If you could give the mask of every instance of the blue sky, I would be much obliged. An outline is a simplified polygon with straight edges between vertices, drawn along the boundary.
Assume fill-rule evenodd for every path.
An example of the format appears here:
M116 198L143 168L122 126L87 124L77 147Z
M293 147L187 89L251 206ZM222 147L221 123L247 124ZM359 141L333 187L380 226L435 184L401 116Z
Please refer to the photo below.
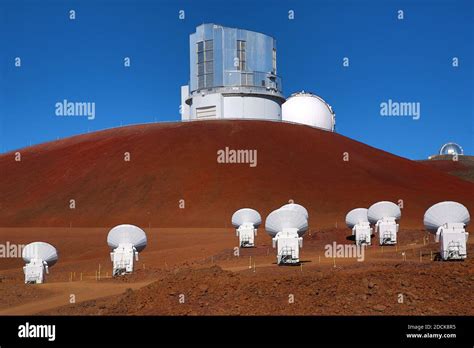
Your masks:
M320 95L333 107L337 117L337 132L354 139L407 158L420 159L435 153L444 142L453 141L463 146L466 153L474 155L474 2L468 0L398 1L312 0L194 1L161 0L153 1L22 1L0 0L0 153L55 139L121 125L179 120L180 86L189 81L189 63L188 40L197 25L209 22L263 32L276 38L278 51L278 74L282 76L285 96L303 89ZM93 121L83 117L55 117L55 104L65 99L72 101L96 102L96 117ZM420 103L421 116L418 121L408 117L384 117L380 115L380 103L388 100ZM123 67L123 57L131 57L131 68ZM397 20L397 10L404 10L404 20ZM459 67L452 67L452 57L459 57ZM76 20L69 20L70 9L76 10ZM21 68L15 67L15 57L21 57ZM343 57L349 57L349 67L343 67ZM288 10L294 10L295 18L288 20ZM185 20L180 20L177 13L185 10Z

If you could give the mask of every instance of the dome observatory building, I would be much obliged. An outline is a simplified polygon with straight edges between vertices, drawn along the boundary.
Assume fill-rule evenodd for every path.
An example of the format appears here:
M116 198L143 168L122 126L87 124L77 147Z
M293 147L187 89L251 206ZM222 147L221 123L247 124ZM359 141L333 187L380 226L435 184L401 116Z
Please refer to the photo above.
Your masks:
M429 160L433 160L444 159L454 157L458 158L467 157L471 157L469 156L464 156L464 151L462 147L458 144L453 142L449 142L441 146L441 147L437 154L428 157Z
M442 146L439 151L439 155L463 155L464 153L463 149L460 145L450 142L452 143L447 143Z
M190 34L190 74L189 85L181 87L181 114L182 120L216 119L226 118L241 119L264 119L281 120L281 106L285 99L282 94L281 80L277 75L276 50L276 42L272 37L256 32L234 28L229 28L213 24L204 24L197 27L195 33Z
M277 74L277 60L276 41L271 37L261 33L235 28L229 28L214 24L204 24L196 27L196 32L191 34L189 39L190 59L190 70L189 85L181 86L181 121L220 119L258 119L280 121L303 124L330 131L335 131L335 115L331 107L321 98L311 93L305 92L294 93L286 100L282 93L282 80Z
M321 97L308 92L302 91L303 92L298 92L291 95L282 106L282 120L288 122L304 124L314 127L331 131L335 131L335 126L336 122L334 113L331 106L324 101Z

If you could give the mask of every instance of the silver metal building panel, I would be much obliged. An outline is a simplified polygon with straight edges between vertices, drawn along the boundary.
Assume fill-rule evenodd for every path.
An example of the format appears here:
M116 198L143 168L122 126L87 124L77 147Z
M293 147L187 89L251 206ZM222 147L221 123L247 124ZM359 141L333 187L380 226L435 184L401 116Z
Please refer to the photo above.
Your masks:
M189 97L189 86L187 85L185 86L181 86L181 107L180 105L181 120L189 120L191 115L190 114L190 107L186 102L186 101Z
M185 102L191 107L190 119L227 118L270 119L281 120L281 105L284 101L281 79L277 76L276 63L276 42L272 37L256 32L234 28L228 28L213 24L204 24L196 28L196 32L190 35L190 74L189 95Z

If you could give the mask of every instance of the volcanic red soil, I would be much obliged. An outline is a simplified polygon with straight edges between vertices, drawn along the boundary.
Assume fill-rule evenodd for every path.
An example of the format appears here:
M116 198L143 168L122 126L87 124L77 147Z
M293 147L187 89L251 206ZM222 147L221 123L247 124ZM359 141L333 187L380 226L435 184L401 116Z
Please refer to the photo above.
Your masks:
M423 213L430 205L443 200L456 200L474 212L474 184L429 166L381 151L340 135L298 125L264 121L211 121L131 126L82 135L19 150L21 161L15 161L15 152L0 155L0 243L23 244L38 240L54 244L59 252L59 262L51 268L45 285L23 285L22 259L13 257L0 259L0 315L37 314L75 314L254 315L313 315L371 315L428 314L473 315L474 283L472 237L469 241L468 259L462 262L442 262L436 260L438 245L423 228ZM310 231L304 237L300 267L278 267L270 238L260 226L256 248L236 250L237 240L229 219L235 210L248 206L258 210L263 217L291 199L307 207L310 215ZM346 213L354 207L367 207L380 199L403 203L399 245L395 247L370 246L362 259L325 257L325 247L331 243L353 244L344 222ZM110 277L111 265L106 238L109 229L120 222L140 225L148 235L148 247L142 252L134 274L114 279ZM224 148L257 150L257 166L217 162L217 151ZM75 209L70 209L71 199L75 200ZM131 161L124 161L127 152Z
M468 181L474 182L474 156L469 156L465 155L457 157L457 160L453 160L452 156L444 155L446 156L437 156L433 159L420 161L422 163L431 167L432 168L451 174Z

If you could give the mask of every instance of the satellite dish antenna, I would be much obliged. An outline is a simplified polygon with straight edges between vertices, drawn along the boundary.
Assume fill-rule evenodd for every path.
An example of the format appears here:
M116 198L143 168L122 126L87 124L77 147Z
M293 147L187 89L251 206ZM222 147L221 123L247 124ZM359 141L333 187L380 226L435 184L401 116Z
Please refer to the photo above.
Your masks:
M470 223L470 216L469 212L465 206L459 203L451 201L445 201L436 204L431 207L425 212L424 219L425 228L430 232L436 234L436 242L440 242L440 255L443 260L461 260L467 258L467 241L469 233L464 228Z
M236 211L232 216L231 220L233 225L236 229L236 234L239 238L239 243L240 247L254 247L255 243L255 237L257 234L257 230L261 223L261 217L259 213L255 210L250 208L243 208Z
M293 210L283 209L277 209L269 214L265 222L265 228L268 234L273 237L281 231L290 229L295 230L300 237L305 234L308 228L308 220L305 215L301 212Z
M447 223L463 223L464 225L468 225L470 221L470 216L469 212L465 206L459 203L451 201L445 201L436 204L430 207L425 213L424 218L424 222L425 228L429 231L433 233L437 232L438 228Z
M399 228L399 224L395 223L401 218L401 211L398 205L392 202L386 201L382 201L374 204L369 208L367 213L369 222L375 224L375 232L379 232L379 239L380 245L393 245L397 243L397 235Z
M242 225L246 223L250 223L256 227L258 227L261 223L261 217L259 213L255 210L250 208L244 208L237 210L232 216L232 225L237 228Z
M58 259L58 254L56 248L49 244L44 242L34 242L25 246L22 252L22 257L26 264L23 268L25 276L25 283L43 283L45 279L45 274L49 274L49 267L54 265Z
M306 218L307 220L309 216L307 209L301 205L299 204L294 203L290 203L282 206L280 209L286 209L298 211L304 214Z
M136 226L127 224L123 224L115 227L110 230L107 239L108 246L114 250L110 253L113 264L113 275L115 276L133 272L134 266L134 259L138 262L138 253L144 250L147 244L147 238L145 232L140 228Z
M368 210L369 209L363 208L356 208L352 210L346 215L346 225L350 228L352 228L358 224L364 222L369 222L367 214Z
M302 211L286 209L278 209L269 214L265 222L265 228L268 234L272 237L273 247L277 249L277 262L279 265L284 264L299 264L299 250L302 246L303 239L302 237L308 229L308 219Z
M380 220L387 217L392 217L396 219L394 220L399 220L401 216L401 211L398 205L392 202L386 201L381 201L374 204L369 208L367 213L368 219L372 223L376 223Z
M372 229L369 222L368 217L368 209L364 208L357 208L350 211L346 216L346 225L352 229L352 234L355 238L356 245L371 245L371 239Z

